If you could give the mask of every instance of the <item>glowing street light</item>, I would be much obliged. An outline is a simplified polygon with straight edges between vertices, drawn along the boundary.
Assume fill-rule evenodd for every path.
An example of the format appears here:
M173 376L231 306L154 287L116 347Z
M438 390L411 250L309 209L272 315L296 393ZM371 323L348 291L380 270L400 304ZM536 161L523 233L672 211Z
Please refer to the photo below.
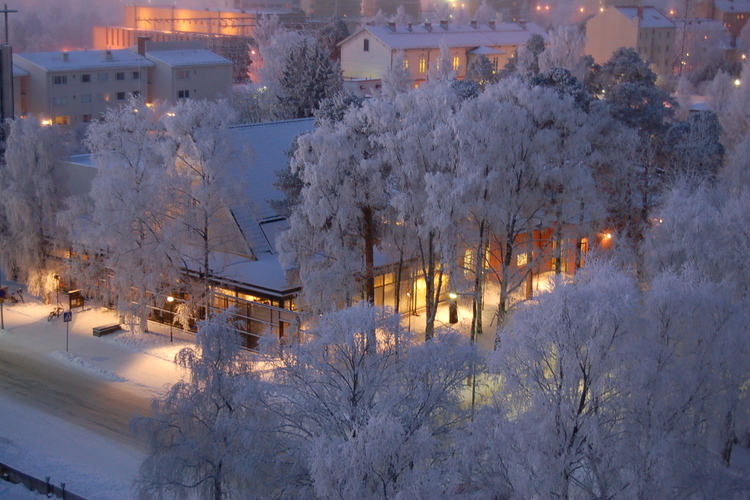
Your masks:
M167 300L169 306L170 314L170 342L173 342L173 329L174 317L173 307L174 297L168 295Z

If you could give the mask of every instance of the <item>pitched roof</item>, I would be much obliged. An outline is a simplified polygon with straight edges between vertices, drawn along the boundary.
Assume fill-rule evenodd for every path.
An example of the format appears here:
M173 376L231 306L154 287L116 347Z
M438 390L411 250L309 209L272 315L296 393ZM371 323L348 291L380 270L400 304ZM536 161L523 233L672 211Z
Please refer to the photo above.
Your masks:
M132 67L151 67L155 64L142 56L127 49L109 51L93 50L62 52L58 51L52 52L18 53L14 55L14 61L17 65L20 58L32 63L37 66L50 72L74 71Z
M726 13L750 13L750 0L715 0L715 7Z
M230 208L232 213L249 246L256 258L263 254L275 254L275 240L279 232L287 227L285 221L270 207L269 200L282 200L284 195L272 185L277 181L275 171L285 169L289 160L285 153L291 146L297 135L312 130L314 126L314 118L303 119L237 126L231 129L232 139L237 146L237 151L249 146L252 156L239 159L246 164L244 169L245 187L244 198L251 203L240 202Z
M616 9L629 19L633 20L639 17L639 11L642 11L642 18L640 23L640 27L645 28L674 28L675 24L656 8L648 6L639 7L621 6L616 6L615 9Z
M466 47L514 45L524 45L533 34L541 35L548 42L548 37L545 31L535 23L527 23L523 26L511 23L497 23L494 29L487 25L479 25L475 28L470 25L449 25L433 24L428 27L424 24L415 25L409 30L408 26L368 26L362 27L352 35L339 44L342 45L365 30L393 50L417 49L422 48L438 48L444 39L448 47Z

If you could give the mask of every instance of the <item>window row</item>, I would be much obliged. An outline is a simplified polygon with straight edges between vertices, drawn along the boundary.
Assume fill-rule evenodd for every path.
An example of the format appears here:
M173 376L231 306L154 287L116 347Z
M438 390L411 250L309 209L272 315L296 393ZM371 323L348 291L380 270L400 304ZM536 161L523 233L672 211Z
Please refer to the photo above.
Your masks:
M131 92L115 92L115 99L118 101L124 101L131 95L137 98L142 94L136 90ZM70 101L68 96L58 96L53 98L53 104L57 106L63 106L69 104ZM80 103L84 104L93 103L92 94L80 94ZM109 102L111 99L111 93L103 93L97 94L98 102ZM72 96L72 100L76 100L76 96Z
M68 75L55 75L53 78L53 85L66 85L68 82ZM96 80L100 82L105 82L109 81L110 73L106 72L96 73ZM128 72L115 72L115 81L125 81L128 75ZM131 71L129 74L130 79L135 80L141 80L141 71ZM90 83L92 80L92 74L82 74L80 79L82 83ZM75 78L74 74L71 78Z

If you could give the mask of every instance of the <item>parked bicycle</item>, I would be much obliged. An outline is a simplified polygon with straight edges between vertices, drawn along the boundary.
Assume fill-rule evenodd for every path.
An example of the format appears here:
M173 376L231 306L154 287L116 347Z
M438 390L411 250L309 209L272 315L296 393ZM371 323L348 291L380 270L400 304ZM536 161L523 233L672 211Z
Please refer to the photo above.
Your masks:
M48 321L52 321L53 319L58 318L63 314L64 310L63 308L58 305L54 310L50 312L48 317Z

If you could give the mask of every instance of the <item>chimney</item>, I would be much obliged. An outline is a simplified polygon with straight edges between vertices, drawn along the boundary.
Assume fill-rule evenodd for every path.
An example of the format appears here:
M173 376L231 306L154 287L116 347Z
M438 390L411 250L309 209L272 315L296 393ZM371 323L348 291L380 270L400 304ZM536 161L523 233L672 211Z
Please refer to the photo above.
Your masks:
M524 20L519 20L518 23L522 30L526 30L526 21Z
M68 62L69 60L69 53L67 52L62 52L61 54L61 58L63 62Z
M138 36L137 39L137 51L139 55L145 56L146 50L146 43L150 41L152 37L146 36Z
M448 24L448 20L441 20L440 23L441 28L447 31L449 29Z
M490 29L495 30L496 28L496 22L493 20L491 20L488 22Z
M433 31L432 30L432 27L431 22L425 22L424 25L425 29L429 32Z
M392 21L389 21L388 24L388 28L391 32L395 32L396 30L396 23Z
M471 20L470 23L471 28L476 29L478 28L478 24L476 20Z
M643 6L641 5L640 4L637 8L637 12L638 18L642 20L643 18Z
M412 24L410 21L407 25L407 28L409 32L412 32Z
M113 60L112 51L110 49L106 49L101 52L102 60L107 61L111 61Z

